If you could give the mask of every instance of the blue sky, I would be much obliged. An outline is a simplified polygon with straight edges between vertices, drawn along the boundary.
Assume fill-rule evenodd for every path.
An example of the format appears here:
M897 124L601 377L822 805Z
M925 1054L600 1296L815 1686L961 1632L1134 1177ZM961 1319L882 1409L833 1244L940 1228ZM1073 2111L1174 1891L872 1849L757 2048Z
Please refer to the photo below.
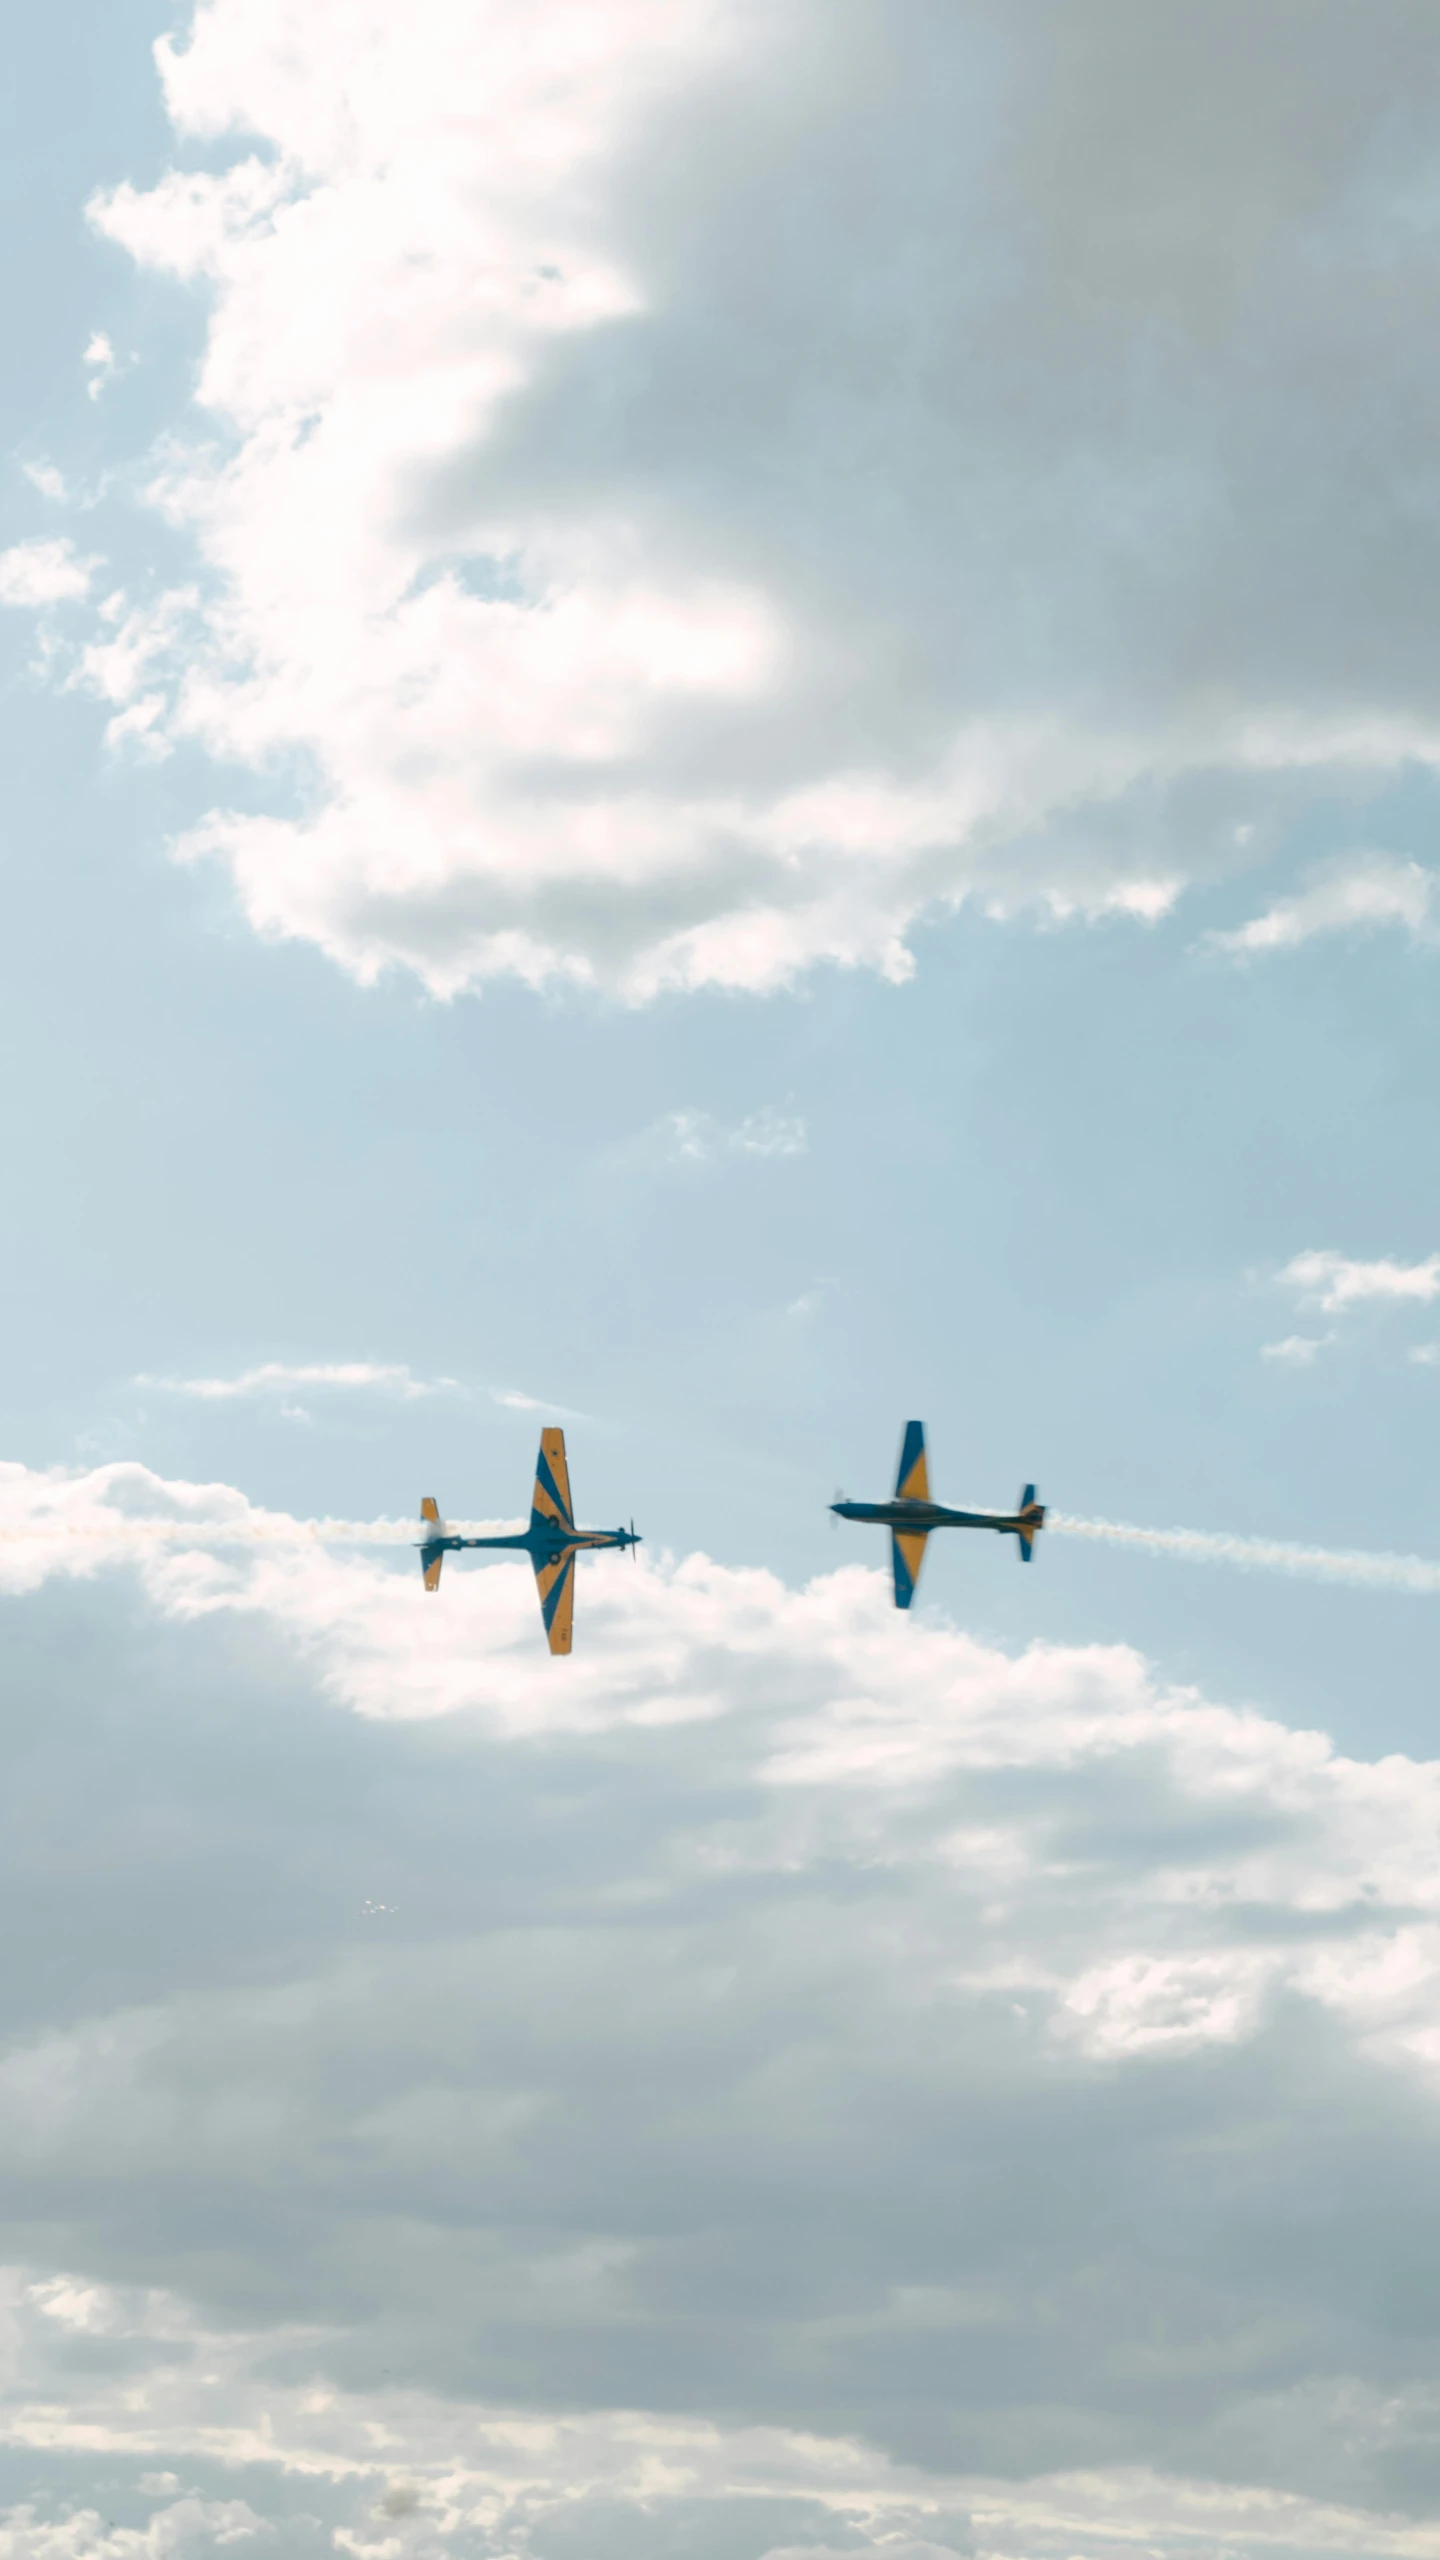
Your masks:
M1007 1504L1028 1477L1063 1515L1440 1557L1433 670L1434 23L1416 6L1037 10L697 5L135 6L36 16L5 113L11 223L0 523L0 707L6 766L0 1539L15 1978L4 2007L5 2554L266 2547L471 2555L1059 2552L1212 2547L1429 2553L1435 2544L1436 1599L1052 1536L1026 1575L997 1543L936 1542L913 1621L891 1612L879 1541L829 1523L831 1499L886 1491L906 1415L926 1417L939 1498ZM300 1523L514 1515L542 1420L564 1419L583 1516L639 1522L643 1560L582 1567L574 1662L548 1661L523 1566L449 1567L437 1603L397 1547L317 1546Z

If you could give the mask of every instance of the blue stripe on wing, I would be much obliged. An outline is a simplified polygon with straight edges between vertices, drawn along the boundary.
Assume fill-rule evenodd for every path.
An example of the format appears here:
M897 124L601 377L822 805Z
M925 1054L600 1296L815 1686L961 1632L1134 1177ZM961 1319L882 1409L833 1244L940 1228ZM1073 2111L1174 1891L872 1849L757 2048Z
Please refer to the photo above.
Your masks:
M928 1499L928 1470L926 1466L924 1426L919 1420L912 1420L906 1423L895 1489L897 1497Z
M557 1518L568 1528L574 1525L566 1502L558 1486L542 1444L537 1460L534 1510L540 1510L545 1517L541 1498L542 1494L554 1508L549 1516Z

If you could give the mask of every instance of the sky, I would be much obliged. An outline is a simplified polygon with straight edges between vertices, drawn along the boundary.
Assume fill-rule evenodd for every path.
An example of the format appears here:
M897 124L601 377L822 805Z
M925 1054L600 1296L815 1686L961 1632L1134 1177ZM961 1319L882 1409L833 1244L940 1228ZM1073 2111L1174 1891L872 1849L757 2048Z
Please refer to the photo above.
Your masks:
M1440 654L1436 654L1440 20L1417 0L909 0L198 0L65 0L10 29L0 171L14 253L0 268L0 735L3 751L0 1739L7 1809L0 2037L0 2560L441 2560L1183 2560L1440 2560L1440 1485L1430 1461L1440 1414ZM545 1422L564 1425L581 1519L639 1525L639 1555L581 1560L573 1657L547 1655L526 1561L454 1559L430 1598L407 1543L426 1493L455 1521L515 1522ZM925 1418L938 1499L1003 1508L1033 1479L1055 1516L1027 1573L998 1539L933 1540L913 1612L894 1611L882 1536L831 1521L835 1496L885 1497L907 1417Z

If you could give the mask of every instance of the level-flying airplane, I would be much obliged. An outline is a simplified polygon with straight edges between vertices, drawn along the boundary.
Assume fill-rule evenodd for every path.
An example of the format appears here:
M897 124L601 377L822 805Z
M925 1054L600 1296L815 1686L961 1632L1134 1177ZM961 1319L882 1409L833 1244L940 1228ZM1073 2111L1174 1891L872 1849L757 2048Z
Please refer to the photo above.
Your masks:
M830 1508L843 1519L891 1527L895 1606L905 1610L911 1605L923 1563L929 1532L942 1527L989 1529L1017 1536L1021 1561L1031 1561L1035 1536L1045 1523L1045 1507L1036 1500L1034 1485L1025 1486L1016 1513L1005 1515L948 1509L930 1501L924 1424L913 1420L906 1424L894 1498L889 1503L871 1504L837 1500Z
M534 1567L543 1619L552 1655L568 1655L572 1649L575 1561L581 1549L630 1549L641 1543L632 1523L628 1529L579 1531L574 1524L563 1430L553 1427L542 1430L529 1526L523 1533L486 1537L469 1537L453 1533L443 1521L433 1498L427 1496L421 1504L422 1536L418 1542L426 1591L437 1591L445 1552L473 1549L508 1549L528 1552Z

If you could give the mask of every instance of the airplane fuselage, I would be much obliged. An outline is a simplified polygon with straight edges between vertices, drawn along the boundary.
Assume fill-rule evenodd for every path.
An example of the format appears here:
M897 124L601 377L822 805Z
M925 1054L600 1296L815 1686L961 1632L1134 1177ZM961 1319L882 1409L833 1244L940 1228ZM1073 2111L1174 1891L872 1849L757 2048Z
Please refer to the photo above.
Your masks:
M627 1529L578 1531L544 1515L536 1515L526 1531L503 1535L467 1537L444 1530L440 1535L424 1537L416 1542L425 1556L473 1549L516 1550L529 1553L538 1569L575 1549L624 1549L641 1543L633 1531Z
M1023 1514L1001 1515L952 1509L926 1500L898 1497L882 1503L839 1501L830 1506L837 1516L851 1521L888 1526L900 1533L921 1534L945 1526L992 1530L1002 1534L1017 1535L1033 1527L1033 1520Z

